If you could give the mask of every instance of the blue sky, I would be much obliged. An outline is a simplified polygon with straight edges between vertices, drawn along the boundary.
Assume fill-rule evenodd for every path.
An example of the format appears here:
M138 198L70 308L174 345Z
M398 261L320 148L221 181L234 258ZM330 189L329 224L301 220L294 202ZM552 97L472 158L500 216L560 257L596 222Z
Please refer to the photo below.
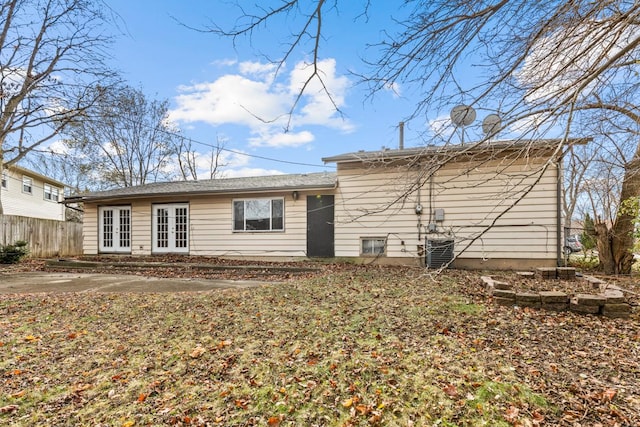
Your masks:
M283 131L298 82L305 76L304 52L295 52L274 81L274 68L262 54L277 56L282 52L291 23L283 20L275 28L259 29L253 40L241 39L234 45L231 40L184 27L181 23L194 27L204 27L213 22L229 27L241 13L228 1L105 0L121 20L122 35L117 40L112 54L115 65L130 85L140 88L149 98L169 99L173 118L185 136L200 144L193 144L204 153L211 149L207 145L222 141L226 149L250 155L246 156L227 151L225 177L332 170L334 165L324 166L320 158L352 151L396 147L398 143L398 122L411 112L413 104L405 87L379 94L372 100L366 100L366 88L356 85L357 81L348 71L362 72L366 45L381 38L381 28L390 27L391 15L398 12L391 1L377 6L368 19L357 18L362 10L344 3L338 13L325 19L327 38L320 58L328 83L343 114L336 113L327 97L314 87L293 116L289 133ZM417 135L427 127L426 117L423 123L411 122L405 130L405 147L425 144ZM255 115L269 122L259 121Z

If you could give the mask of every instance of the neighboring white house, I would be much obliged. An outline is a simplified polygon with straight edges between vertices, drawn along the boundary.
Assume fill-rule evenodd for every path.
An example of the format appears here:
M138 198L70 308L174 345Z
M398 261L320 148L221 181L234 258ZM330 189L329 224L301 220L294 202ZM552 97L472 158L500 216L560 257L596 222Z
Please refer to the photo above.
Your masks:
M14 165L4 167L2 173L0 201L3 206L3 214L65 221L65 206L59 202L63 199L65 185L59 181L49 178L31 170Z
M77 195L66 199L68 203L82 202L84 207L84 254L117 253L143 255L170 253L247 258L341 257L365 262L419 264L435 267L451 264L455 267L521 268L558 265L562 260L561 205L561 140L509 141L441 147L428 147L349 153L323 159L326 163L336 163L338 172L159 183Z

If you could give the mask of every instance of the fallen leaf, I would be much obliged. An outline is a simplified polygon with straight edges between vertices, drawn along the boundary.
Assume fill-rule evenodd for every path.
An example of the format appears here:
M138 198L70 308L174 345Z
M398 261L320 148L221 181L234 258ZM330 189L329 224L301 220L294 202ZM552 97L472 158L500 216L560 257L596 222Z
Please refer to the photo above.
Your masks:
M612 401L614 397L615 397L617 392L615 389L609 388L610 389L606 389L602 394L603 396L602 400L605 401Z
M519 413L519 409L516 407L512 405L505 412L505 418L507 421L512 423L516 421L518 417Z
M268 425L271 426L277 426L280 424L281 420L281 418L277 416L270 416L268 420Z
M452 384L448 384L447 386L443 387L443 389L444 393L451 397L456 397L458 396L458 392L456 386Z
M80 383L75 385L73 391L76 393L80 393L89 389L92 388L92 384Z
M218 349L222 349L227 346L228 346L233 342L230 340L222 340L224 341L220 341L218 345Z
M11 413L17 411L19 408L19 406L14 404L10 405L9 405L2 407L0 407L0 413L4 413L3 414L7 413Z
M234 403L235 403L235 406L239 408L246 409L248 405L249 402L246 400L240 399L236 399Z
M201 346L196 346L190 353L190 357L193 358L198 358L204 354L206 350L206 349Z
M342 406L346 408L348 408L352 406L353 404L353 400L352 398L348 398L342 402Z
M532 415L533 420L532 420L534 425L537 426L542 425L545 419L545 417L537 411L534 411Z
M358 412L362 415L364 415L368 414L371 410L371 409L369 406L361 404L362 405L357 405L355 408L357 412Z

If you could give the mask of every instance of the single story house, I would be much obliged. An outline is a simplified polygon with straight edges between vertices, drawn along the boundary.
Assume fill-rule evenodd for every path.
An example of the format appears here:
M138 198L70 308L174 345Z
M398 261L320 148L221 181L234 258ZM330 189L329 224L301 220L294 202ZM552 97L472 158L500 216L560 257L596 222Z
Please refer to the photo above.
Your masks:
M0 189L0 201L5 215L11 215L65 221L65 205L58 203L63 200L65 184L33 171L16 165L3 166Z
M556 266L562 259L562 224L561 217L562 175L561 162L562 140L537 140L533 141L502 141L439 147L426 147L349 153L323 159L327 163L336 163L337 171L333 172L159 183L76 195L68 198L67 202L82 202L84 207L84 253L147 255L165 253L276 260L309 257L333 257L368 262L422 265L432 268L451 265L460 268L528 268L536 266Z

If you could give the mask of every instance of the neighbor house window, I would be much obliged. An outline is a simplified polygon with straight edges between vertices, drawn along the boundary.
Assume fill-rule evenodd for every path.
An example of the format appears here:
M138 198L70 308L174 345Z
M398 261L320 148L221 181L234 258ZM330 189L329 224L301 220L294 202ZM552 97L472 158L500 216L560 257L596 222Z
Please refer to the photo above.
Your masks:
M246 200L233 200L233 231L280 231L284 230L284 199L248 199Z
M386 251L386 238L382 237L367 237L365 238L361 238L361 255L366 256L372 256L385 255Z
M59 198L59 189L48 184L44 184L44 199L57 202Z
M5 189L7 188L8 184L7 180L7 176L5 172L2 173L1 187Z
M25 193L32 194L32 188L33 182L32 184L32 179L28 177L23 177L22 181L23 191Z

